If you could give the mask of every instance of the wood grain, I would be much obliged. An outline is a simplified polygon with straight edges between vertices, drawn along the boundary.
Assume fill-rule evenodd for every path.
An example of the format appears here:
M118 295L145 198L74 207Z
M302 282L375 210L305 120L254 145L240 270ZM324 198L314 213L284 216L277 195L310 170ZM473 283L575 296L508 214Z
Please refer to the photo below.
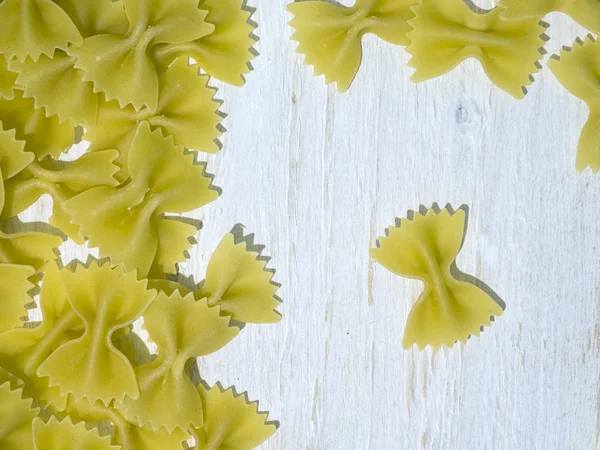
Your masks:
M181 270L202 280L208 258L223 235L239 222L265 246L281 287L283 321L279 325L249 326L225 349L200 361L200 373L210 383L218 381L245 391L282 424L275 436L262 446L262 450L435 449L585 450L599 448L600 420L600 272L599 245L600 180L589 172L577 173L574 168L578 135L587 115L587 108L563 89L545 66L524 101L516 101L490 84L477 62L468 61L447 76L417 85L411 84L406 52L368 35L364 41L364 61L351 89L343 96L312 74L295 52L284 1L255 0L259 55L243 89L219 85L226 117L222 153L205 158L223 194L218 201L190 216L204 220L197 246ZM470 205L470 219L465 243L457 267L489 284L508 306L504 314L483 335L453 349L437 352L401 349L400 343L407 315L422 287L419 282L396 277L369 260L368 249L395 217L433 202ZM547 57L585 32L560 14L549 15ZM43 201L23 217L38 220L48 216L48 202ZM63 247L64 260L83 256L86 251L69 243Z

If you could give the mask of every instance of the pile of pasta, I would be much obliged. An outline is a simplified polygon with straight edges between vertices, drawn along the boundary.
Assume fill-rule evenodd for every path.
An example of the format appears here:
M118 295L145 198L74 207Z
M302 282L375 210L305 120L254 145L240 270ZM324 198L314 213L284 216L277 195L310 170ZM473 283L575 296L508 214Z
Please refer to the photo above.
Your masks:
M498 87L517 99L522 99L527 92L526 87L533 82L533 75L541 69L540 61L545 53L544 44L549 38L544 33L548 25L540 21L548 14L556 11L564 13L594 33L600 32L600 3L594 0L501 0L495 8L488 11L480 10L467 0L357 0L351 8L321 0L295 1L287 6L294 17L289 24L295 29L292 39L298 42L297 51L305 56L304 63L314 67L315 75L324 75L327 83L336 83L340 92L347 91L358 71L362 57L361 38L369 32L392 44L404 46L411 57L408 65L415 69L411 79L420 82L440 76L452 70L467 58L477 58L491 81ZM595 174L600 168L600 110L598 73L600 69L600 51L594 38L590 34L586 41L578 39L573 46L552 57L549 64L559 80L571 93L587 103L590 110L590 117L581 135L575 168L580 171L590 166Z
M254 449L277 429L245 394L202 382L194 359L218 351L234 338L245 324L279 322L277 286L251 238L237 228L223 238L209 261L205 281L198 285L177 283L178 264L184 261L199 224L180 216L214 201L220 195L204 165L196 160L196 152L218 152L221 116L210 77L238 86L243 84L255 52L251 12L238 0L2 0L0 8L0 332L0 448L9 450L98 449L164 450L185 448L210 449ZM101 259L63 264L57 249L66 238L97 248ZM52 197L50 224L36 226L36 232L17 218L43 195ZM134 323L142 323L154 350L152 354L146 345ZM73 143L90 142L84 153L73 156ZM29 320L41 312L41 322Z

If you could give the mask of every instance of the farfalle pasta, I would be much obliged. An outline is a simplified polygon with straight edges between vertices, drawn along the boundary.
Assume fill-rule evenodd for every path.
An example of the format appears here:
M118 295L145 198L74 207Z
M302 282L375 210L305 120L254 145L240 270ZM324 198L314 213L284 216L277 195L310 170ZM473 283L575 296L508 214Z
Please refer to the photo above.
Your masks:
M78 449L181 450L193 441L196 448L255 447L276 430L246 397L236 397L223 413L208 400L190 372L196 358L218 350L238 334L241 321L263 323L278 321L276 287L259 254L227 235L210 263L205 287L187 291L167 278L184 259L198 225L177 216L217 199L219 191L189 150L213 153L219 151L221 113L209 80L212 76L239 87L255 55L252 16L241 0L0 0L0 282L0 404L0 448L47 450ZM47 233L21 231L18 216L47 194L53 201L49 222L57 229ZM106 260L61 265L57 250L65 235L81 245L87 238ZM152 356L132 327L132 322L142 318L158 352ZM81 135L87 142L75 159L69 151ZM40 309L42 321L30 322L28 308ZM33 299L41 279L39 303ZM168 295L162 290L175 286Z
M107 100L116 99L122 107L131 104L137 110L145 106L155 111L158 105L159 74L152 57L153 48L159 44L182 44L195 41L213 32L215 26L205 21L207 11L199 8L196 0L122 0L128 21L128 30L123 34L99 34L86 38L81 45L70 47L69 53L77 58L76 68L83 70L83 80L93 82L95 91L105 93Z
M203 426L203 410L201 398L196 388L186 373L186 367L190 359L211 354L223 347L238 334L239 329L229 325L230 318L220 316L220 308L209 306L206 299L195 300L191 293L184 297L177 292L169 296L161 293L144 314L144 323L152 341L158 346L156 360L136 368L136 374L141 394L135 399L130 396L123 400L122 412L128 420L140 426L148 424L154 429L164 428L170 433L178 427L185 431L193 426L197 428Z
M204 165L194 164L192 154L184 154L184 147L174 145L172 138L164 138L159 130L151 131L148 122L141 122L132 140L128 155L128 165L130 173L130 181L118 187L100 186L88 190L67 201L66 208L72 218L71 222L80 228L80 236L89 238L91 246L99 247L101 256L110 256L114 262L123 263L128 270L138 269L142 276L148 275L154 264L162 273L175 270L175 264L184 260L183 252L173 260L167 260L165 256L174 256L169 252L161 252L161 238L167 226L170 240L176 240L184 248L191 247L187 239L197 231L192 225L169 219L164 213L181 213L194 210L216 199L219 193L211 187L211 179L205 174Z
M127 162L129 148L140 122L148 122L152 130L160 129L165 136L171 136L175 144L190 149L211 153L216 153L220 149L216 141L221 135L218 125L222 119L218 116L219 103L214 99L215 89L208 87L208 76L198 75L198 66L188 64L186 58L178 58L161 75L159 81L159 95L157 111L146 108L137 111L131 106L121 108L116 101L100 101L96 124L86 130L85 138L91 142L90 151L113 149L119 149L119 157L116 162L122 167L116 177L123 181L128 178Z
M596 174L600 169L600 96L598 92L600 85L598 77L600 70L600 45L589 35L584 41L578 40L574 43L572 49L563 49L559 55L550 59L548 65L551 70L565 88L572 94L586 103L589 109L589 117L580 135L576 160L576 170L581 171L589 167Z
M542 58L543 36L544 28L537 19L528 18L511 21L502 20L501 16L503 8L499 7L484 13L475 12L462 0L449 0L441 2L436 0L422 0L413 10L416 16L408 21L413 29L406 34L411 43L406 49L412 56L408 65L416 70L411 79L418 82L437 77L451 70L464 60L473 57L480 61L487 75L494 84L515 98L523 98L525 94L524 87L532 83L532 74L538 71L537 61Z
M410 29L407 21L414 15L410 8L419 0L357 0L351 8L320 0L289 3L288 9L294 16L290 24L295 30L292 39L298 41L297 51L305 56L305 64L314 66L315 75L324 75L327 83L337 83L337 87L340 92L346 91L350 86L358 71L362 56L361 40L364 34L371 33L388 42L398 45L408 45L406 34Z
M530 18L541 19L548 14L555 11L561 12L566 14L583 26L591 31L596 32L600 31L600 4L595 0L570 0L566 1L558 0L501 0L499 4L506 9L502 13L502 18L508 20L516 20L524 18Z
M233 388L225 390L218 384L209 389L202 384L198 386L198 391L203 400L204 424L202 428L194 428L192 432L198 442L198 450L225 449L245 450L255 448L276 432L276 425L267 422L267 414L258 412L258 403L250 403L246 394L236 394Z
M453 272L456 258L462 245L466 224L466 213L462 208L452 213L449 207L439 211L434 205L431 209L414 214L412 218L399 220L396 226L386 229L386 237L379 237L376 248L371 249L372 258L392 272L405 277L419 279L425 283L424 290L411 311L406 324L402 345L407 349L415 343L420 350L426 346L437 348L444 346L452 347L457 341L465 342L470 335L479 335L482 327L491 325L491 316L501 316L503 308L485 291L477 285L457 279Z

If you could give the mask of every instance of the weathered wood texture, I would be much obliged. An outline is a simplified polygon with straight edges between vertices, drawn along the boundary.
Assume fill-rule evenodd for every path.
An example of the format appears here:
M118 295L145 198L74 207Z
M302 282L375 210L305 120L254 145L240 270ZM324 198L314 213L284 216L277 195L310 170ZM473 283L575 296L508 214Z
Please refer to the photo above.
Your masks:
M364 41L364 61L354 85L343 96L311 73L295 52L284 1L252 0L259 28L258 57L244 89L219 86L226 118L222 152L206 159L224 193L218 201L191 216L204 220L197 245L183 271L201 280L208 258L222 236L239 222L265 246L281 287L283 321L279 325L247 326L234 342L221 351L200 361L200 373L211 383L218 380L246 392L282 424L276 435L260 448L267 450L430 449L590 450L598 447L600 391L600 277L599 246L600 180L589 172L576 173L574 163L578 135L587 115L587 108L563 89L545 65L524 101L517 101L492 86L477 63L469 61L446 76L418 85L411 84L406 51L369 36ZM457 266L489 284L508 306L504 314L478 338L439 353L402 350L400 343L405 321L422 283L397 277L369 260L368 249L396 217L433 202L470 205L468 232ZM563 15L550 15L546 58L585 33ZM85 251L66 244L62 258L81 257ZM25 216L43 218L49 213L44 203Z

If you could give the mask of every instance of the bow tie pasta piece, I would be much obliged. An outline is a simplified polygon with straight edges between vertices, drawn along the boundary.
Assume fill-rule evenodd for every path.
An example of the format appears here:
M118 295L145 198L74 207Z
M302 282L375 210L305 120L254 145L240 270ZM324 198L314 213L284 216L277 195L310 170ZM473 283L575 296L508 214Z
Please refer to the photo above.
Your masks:
M160 293L144 315L144 324L150 336L151 341L157 345L158 351L156 359L150 363L135 368L141 395L137 399L125 398L121 409L128 420L141 426L148 424L154 429L165 428L169 433L178 427L186 431L190 425L201 427L203 423L202 402L197 390L185 371L191 359L213 353L223 347L238 334L239 328L229 326L230 318L220 316L220 308L210 308L205 299L196 301L191 293L183 298L178 292L168 297L164 293Z
M128 156L128 166L131 176L130 183L117 187L96 187L80 194L66 202L67 211L71 214L71 222L81 227L81 235L89 238L91 246L99 248L102 256L110 256L114 262L123 263L128 270L138 269L141 276L147 275L156 259L160 236L159 223L165 219L164 214L190 212L218 198L218 192L212 188L211 178L205 175L204 165L194 164L193 155L184 153L184 149L174 145L172 138L164 138L159 130L152 132L147 122L142 121L132 141ZM160 264L167 264L163 259Z
M28 293L35 285L28 280L36 273L32 267L24 265L6 264L0 264L0 332L18 327L22 324L21 317L27 316L27 310L25 306L33 300Z
M67 400L61 396L57 387L49 388L47 379L38 379L36 373L41 363L58 347L68 339L80 336L83 331L83 322L71 307L58 268L55 263L49 263L45 269L40 295L40 305L42 312L42 320L36 327L25 326L0 333L0 365L26 382L27 394L37 398L44 407L53 402L58 409L64 409Z
M600 3L596 0L571 0L567 1L555 0L503 0L498 4L505 9L502 13L501 17L506 20L511 20L527 18L532 18L541 19L548 14L555 11L563 12L584 27L594 32L600 31Z
M56 115L61 123L70 121L72 126L80 125L88 127L95 123L98 105L97 95L93 91L92 83L82 81L82 71L74 68L76 58L68 55L63 51L57 50L52 58L43 55L35 62L29 59L23 62L14 61L10 63L10 68L19 74L16 83L24 87L24 98L33 99L36 108L45 110L48 116Z
M54 0L71 18L84 38L99 34L123 34L127 32L128 26L127 16L125 12L122 0Z
M537 65L542 56L544 27L535 19L525 19L506 21L500 18L502 7L483 13L474 12L463 0L422 0L413 10L416 16L408 22L414 28L406 34L411 42L407 49L412 56L408 65L416 70L411 79L416 82L423 81L443 75L457 66L464 60L471 57L478 59L482 65L486 74L494 84L515 98L520 99L525 96L524 87L532 83L531 75L539 70Z
M95 91L105 93L108 101L116 99L121 107L132 104L136 111L145 106L155 111L158 103L159 76L151 52L154 46L161 43L180 44L193 41L213 32L214 26L205 22L206 12L198 7L198 0L123 0L129 24L127 32L121 35L115 34L101 34L86 38L81 46L69 48L69 53L78 59L75 67L84 71L83 80L93 82Z
M460 209L452 214L447 208L438 213L432 208L425 214L415 214L413 220L403 219L399 225L388 229L385 237L378 238L378 247L371 250L372 258L397 275L420 279L425 283L425 289L412 309L408 318L402 345L407 348L416 343L420 350L428 345L437 348L443 345L452 347L456 341L466 342L469 335L479 335L481 326L491 326L490 316L500 316L503 311L501 306L476 285L455 279L451 273L451 268L461 247L465 229L466 213Z
M206 279L200 292L201 297L207 297L209 306L219 305L223 313L228 315L238 322L253 323L275 323L281 321L281 315L275 310L280 302L275 295L279 287L272 281L273 273L265 269L267 261L259 258L259 253L247 250L247 243L243 241L236 244L233 233L229 233L224 237L211 257L207 268Z
M116 101L100 101L97 123L86 131L85 138L91 142L90 151L109 149L118 149L120 153L117 162L122 169L117 176L122 182L129 176L127 168L128 151L140 121L148 121L152 130L161 129L164 136L172 136L175 144L186 148L215 154L220 149L216 141L222 134L218 126L222 118L218 115L219 103L214 99L215 89L208 86L209 76L198 75L198 65L187 65L187 58L179 58L161 74L159 82L159 92L158 109L154 111L144 107L138 112L131 106L121 108Z
M33 440L35 450L118 450L120 447L110 445L110 437L107 436L101 437L95 429L87 430L84 423L73 424L72 420L68 416L60 422L55 417L51 417L46 424L42 419L38 417L33 420Z
M82 38L73 22L63 9L51 0L4 0L0 5L0 52L9 60L15 58L23 62L28 55L35 62L42 54L51 57L56 49L65 50L71 43L77 45L82 44Z
M305 64L314 66L315 75L324 75L327 84L336 82L338 91L343 92L349 88L358 71L362 56L361 40L364 34L372 33L392 44L401 45L408 45L406 34L410 29L407 21L414 16L411 8L418 0L357 0L354 6L346 7L324 1L293 2L288 5L288 11L295 15L290 24L296 31L291 38L299 43L297 52L305 55Z
M245 82L244 75L250 72L250 62L255 56L251 48L257 40L252 36L256 26L251 22L251 12L244 8L244 2L240 0L201 0L199 7L208 12L206 21L215 27L214 32L195 41L178 45L168 44L157 46L154 56L165 66L169 65L172 61L181 56L193 58L204 71L211 76L234 86L242 86Z
M12 390L9 382L0 385L0 447L3 450L34 450L32 438L31 426L32 422L38 413L39 409L32 407L32 399L22 399L22 391L19 389Z
M56 159L71 147L75 138L73 125L66 123L61 124L57 116L47 117L43 109L35 107L34 99L24 98L23 91L15 89L13 99L6 99L0 96L0 119L5 130L16 129L16 138L26 142L25 150L33 152L40 160L49 155Z
M589 117L580 135L576 160L576 170L582 171L589 166L595 174L600 170L600 96L598 92L600 85L599 79L600 69L600 45L589 35L584 41L578 40L574 43L572 50L564 50L560 52L560 56L551 58L548 63L550 69L560 82L571 94L585 102L589 109Z
M258 412L258 402L249 402L246 393L237 395L232 388L225 390L218 384L208 390L200 383L198 390L203 400L205 421L202 428L193 429L192 432L198 443L198 450L228 449L233 450L249 450L257 447L274 434L277 429L274 423L266 423L267 413Z
M0 218L9 218L21 213L37 201L40 196L46 194L52 197L52 215L49 220L50 224L58 228L77 243L83 243L83 239L79 237L79 228L70 222L70 215L66 212L65 207L67 200L90 188L100 186L115 186L119 182L113 177L119 168L114 162L118 157L118 152L114 150L107 150L101 152L87 153L75 160L67 162L48 159L30 164L26 169L16 176L5 182L6 198Z
M136 399L139 392L133 369L126 357L115 349L111 341L111 337L115 330L126 327L138 318L155 297L155 291L146 290L146 281L138 281L135 272L125 272L121 266L112 268L107 264L101 266L96 263L87 268L78 265L74 272L65 267L60 273L70 305L84 323L84 333L79 339L68 341L52 352L40 366L36 374L41 377L50 377L50 386L58 385L62 392L72 394L76 400L85 397L91 401L100 400L107 406L113 399L120 399L127 395Z

